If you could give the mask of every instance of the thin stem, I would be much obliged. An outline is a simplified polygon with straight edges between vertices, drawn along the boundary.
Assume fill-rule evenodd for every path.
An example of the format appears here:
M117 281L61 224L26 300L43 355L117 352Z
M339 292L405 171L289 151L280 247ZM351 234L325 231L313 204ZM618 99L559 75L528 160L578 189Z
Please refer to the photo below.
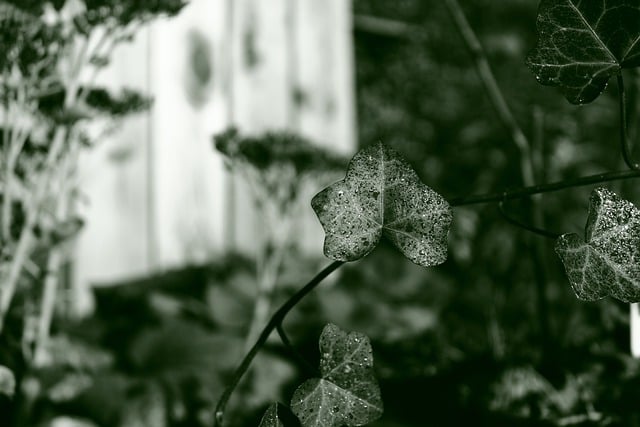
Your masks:
M0 332L2 332L4 321L17 287L18 281L24 265L28 261L30 248L33 238L33 228L36 224L39 217L41 204L46 195L49 184L50 173L55 169L55 165L59 155L62 151L64 146L66 131L65 127L58 127L45 164L44 172L39 176L32 202L27 211L25 224L22 229L18 243L11 262L7 279L3 285L2 291L0 295Z
M620 122L619 127L621 148L624 161L629 168L633 170L640 170L640 164L634 162L632 158L632 144L627 132L627 119L626 96L624 86L624 80L621 72L617 77L617 82L619 97L618 95L619 100Z
M506 221L511 224L541 236L553 239L557 239L561 234L551 232L537 227L533 225L527 224L511 216L506 210L504 206L504 201L500 201L498 207L501 214Z
M11 240L10 230L12 221L11 216L12 195L13 187L12 183L13 179L12 157L13 147L13 135L14 131L9 129L10 124L9 113L9 103L8 100L5 104L5 122L3 128L3 137L4 151L6 163L5 166L6 168L4 176L4 185L2 213L2 238L5 244L9 244Z
M505 127L509 132L513 141L520 153L520 166L524 185L529 186L534 184L534 176L532 166L528 159L529 142L521 128L518 124L513 113L508 105L493 73L485 53L476 35L465 16L464 13L457 0L446 0L446 4L457 28L474 60L478 74L488 96L499 118Z
M552 192L570 188L602 183L612 181L634 178L640 178L640 170L625 170L598 174L552 183L535 185L501 192L476 195L466 196L449 199L450 206L458 206L499 202L503 200L508 200L521 198L536 194Z
M302 288L288 299L273 315L263 330L253 346L249 351L234 374L230 384L223 393L216 407L215 412L214 426L222 426L225 408L233 392L245 373L248 369L252 361L263 346L272 332L280 325L287 314L297 303L309 293L328 276L345 263L342 261L335 261L321 271Z
M549 354L549 345L552 341L551 326L549 321L547 293L548 279L547 264L547 245L539 239L533 240L529 239L532 248L531 255L531 261L535 279L537 317L539 326L541 346L545 355ZM534 175L537 175L538 182L543 182L547 179L544 175L544 117L542 111L534 106L533 113L533 134L532 143L528 152L528 160L532 168ZM545 230L545 217L540 194L534 196L529 200L530 206L530 214L529 221L531 225L530 231L555 240L559 235Z
M259 256L257 273L258 279L258 283L257 296L254 305L253 315L245 342L245 350L248 350L260 332L260 329L267 319L271 308L272 296L277 284L278 276L286 250L286 245L283 243L278 243L271 233L267 232L266 236L263 236L262 250ZM267 201L263 200L258 209L263 216L268 216L268 208ZM256 198L258 193L256 189Z
M297 350L293 345L289 339L284 329L282 322L276 326L276 330L283 343L298 362L302 368L310 374L315 375L317 371L313 367Z
M51 249L47 263L46 275L44 279L44 287L38 324L34 357L34 364L41 367L46 363L51 325L55 309L60 277L60 270L65 260L63 249L58 245L54 245ZM69 214L73 185L71 181L73 167L77 159L78 144L77 139L72 136L70 138L73 147L66 156L60 169L59 184L59 193L55 203L55 218L57 222L63 222Z

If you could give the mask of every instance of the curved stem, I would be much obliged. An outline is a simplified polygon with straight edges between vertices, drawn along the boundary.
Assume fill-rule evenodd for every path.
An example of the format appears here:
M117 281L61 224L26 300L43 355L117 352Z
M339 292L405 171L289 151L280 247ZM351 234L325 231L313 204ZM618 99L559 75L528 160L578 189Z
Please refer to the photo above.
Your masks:
M504 201L500 201L498 207L501 214L506 221L511 224L524 229L538 235L549 238L553 239L557 239L561 234L550 232L541 228L525 223L511 216L506 210L504 206Z
M640 164L634 162L632 158L632 147L631 141L627 133L627 123L626 96L624 86L624 80L621 72L617 77L618 95L619 101L620 121L619 128L621 149L624 161L629 168L633 170L640 170Z
M488 97L496 112L499 119L509 133L513 142L520 153L520 167L524 185L534 185L534 178L533 168L528 159L528 155L530 144L525 134L516 119L497 81L489 63L487 56L475 32L469 23L462 8L457 0L446 0L445 3L460 34L474 61L478 75Z
M298 362L303 369L312 375L316 375L316 371L313 367L297 350L293 345L289 339L284 329L282 322L276 326L276 330L283 343L288 349Z
M259 351L263 346L272 332L280 325L287 314L298 302L334 271L345 263L342 261L335 261L321 271L302 288L288 299L273 315L262 331L260 335L239 366L236 370L229 386L226 388L216 406L215 413L214 426L222 426L225 408L233 392Z
M633 178L640 178L640 170L633 170L617 171L581 177L573 179L552 183L530 186L501 192L467 196L449 199L450 206L458 206L498 202L505 200L516 199L526 197L531 195L557 191L570 188Z

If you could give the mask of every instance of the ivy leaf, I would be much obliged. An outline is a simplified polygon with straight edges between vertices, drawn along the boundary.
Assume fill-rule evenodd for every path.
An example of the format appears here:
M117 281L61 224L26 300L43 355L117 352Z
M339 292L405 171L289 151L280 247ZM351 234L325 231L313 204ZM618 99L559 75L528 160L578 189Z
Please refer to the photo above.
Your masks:
M319 342L321 356L320 369L321 377L308 380L298 387L292 398L291 409L299 419L303 427L322 427L357 426L366 424L380 417L383 411L383 406L378 385L373 372L373 360L371 346L368 338L363 334L355 332L347 333L331 323L323 329Z
M420 181L419 177L404 158L387 146L379 143L362 150L353 157L349 164L345 179L331 185L312 198L312 206L325 231L324 253L329 258L342 261L353 261L364 257L374 249L383 234L408 258L415 263L425 267L443 263L447 256L447 236L452 217L451 208L444 198Z
M618 0L614 1L596 0L543 0L540 5L537 18L538 42L526 61L541 84L559 86L569 101L575 104L589 103L599 96L605 88L610 77L619 73L624 68L640 67L640 0Z
M630 202L622 199L612 192L604 188L598 188L591 193L589 214L586 226L584 242L576 233L561 235L556 244L556 251L562 260L570 282L578 298L590 301L598 300L610 295L625 302L640 302L640 211Z
M287 407L277 402L271 404L267 409L258 427L299 427L300 423Z
M16 381L14 375L11 370L4 366L0 365L0 395L5 395L11 398L15 394Z

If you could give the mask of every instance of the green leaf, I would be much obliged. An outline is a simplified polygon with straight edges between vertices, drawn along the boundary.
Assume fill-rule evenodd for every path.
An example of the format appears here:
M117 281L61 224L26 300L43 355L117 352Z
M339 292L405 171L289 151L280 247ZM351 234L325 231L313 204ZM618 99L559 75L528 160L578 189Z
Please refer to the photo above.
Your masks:
M5 395L12 398L15 392L16 383L14 375L11 370L4 366L0 365L0 395Z
M601 94L611 76L620 73L621 69L640 66L640 0L543 0L539 7L537 24L538 34L538 43L527 59L528 65L536 75L539 82L545 85L559 86L569 101L575 104L581 104L591 102Z
M389 239L405 256L415 263L425 267L443 263L447 256L447 236L452 217L451 208L443 197L421 182L415 171L397 152L379 143L368 147L356 154L349 164L345 179L331 185L316 195L312 201L312 205L325 231L324 253L328 258L344 261L353 261L364 257L375 248L382 235Z
M589 216L587 221L584 242L576 233L561 235L556 244L556 251L562 260L570 282L578 298L590 301L598 300L609 295L626 302L640 302L640 211L630 202L622 199L604 187L593 190L590 201Z
M271 404L267 409L258 427L291 427L300 426L299 422L287 407L277 402Z
M279 418L277 413L278 407L278 403L272 403L268 408L260 422L259 427L284 427L284 425Z
M332 324L328 324L322 332L319 343L321 355L320 369L321 377L308 380L298 387L292 398L291 409L299 419L303 427L331 427L364 425L380 417L383 411L383 406L378 385L373 372L373 360L371 346L368 338L363 334L355 332L347 333Z

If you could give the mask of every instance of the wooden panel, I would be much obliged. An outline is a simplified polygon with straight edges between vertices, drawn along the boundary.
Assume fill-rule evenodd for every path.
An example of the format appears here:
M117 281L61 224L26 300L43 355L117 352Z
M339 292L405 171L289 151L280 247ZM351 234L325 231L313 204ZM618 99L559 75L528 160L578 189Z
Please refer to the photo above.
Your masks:
M225 171L221 158L211 147L211 136L233 123L244 133L254 134L276 129L296 130L318 142L344 152L352 152L355 145L354 101L350 2L342 0L315 1L311 0L192 0L178 17L158 22L138 36L133 44L118 49L112 64L101 79L113 87L124 85L147 91L155 97L154 106L148 114L127 120L119 132L83 158L81 172L83 188L91 203L81 209L88 222L78 244L75 279L80 293L90 283L110 281L189 263L206 261L229 249L255 252L256 235L265 225L255 213L244 185ZM299 230L305 233L305 249L320 254L323 234L308 207Z
M156 100L152 113L153 151L152 157L153 195L153 219L155 227L156 266L164 268L191 262L202 262L209 259L221 249L225 173L221 159L212 148L211 136L227 127L226 103L216 80L222 76L218 64L221 60L220 43L215 43L224 37L224 1L201 0L192 2L178 18L158 23L153 27L153 43L151 59L152 88Z
M78 239L74 263L74 282L76 310L83 313L92 307L87 283L109 281L149 272L148 221L147 197L148 193L147 166L148 131L148 115L142 114L127 119L116 132L82 155L79 167L79 179L85 202L78 204L79 214L86 219L86 225ZM146 60L149 40L148 33L140 33L134 43L120 47L114 53L113 64L101 74L98 83L107 87L118 88L125 82L128 87L141 90L147 90Z

